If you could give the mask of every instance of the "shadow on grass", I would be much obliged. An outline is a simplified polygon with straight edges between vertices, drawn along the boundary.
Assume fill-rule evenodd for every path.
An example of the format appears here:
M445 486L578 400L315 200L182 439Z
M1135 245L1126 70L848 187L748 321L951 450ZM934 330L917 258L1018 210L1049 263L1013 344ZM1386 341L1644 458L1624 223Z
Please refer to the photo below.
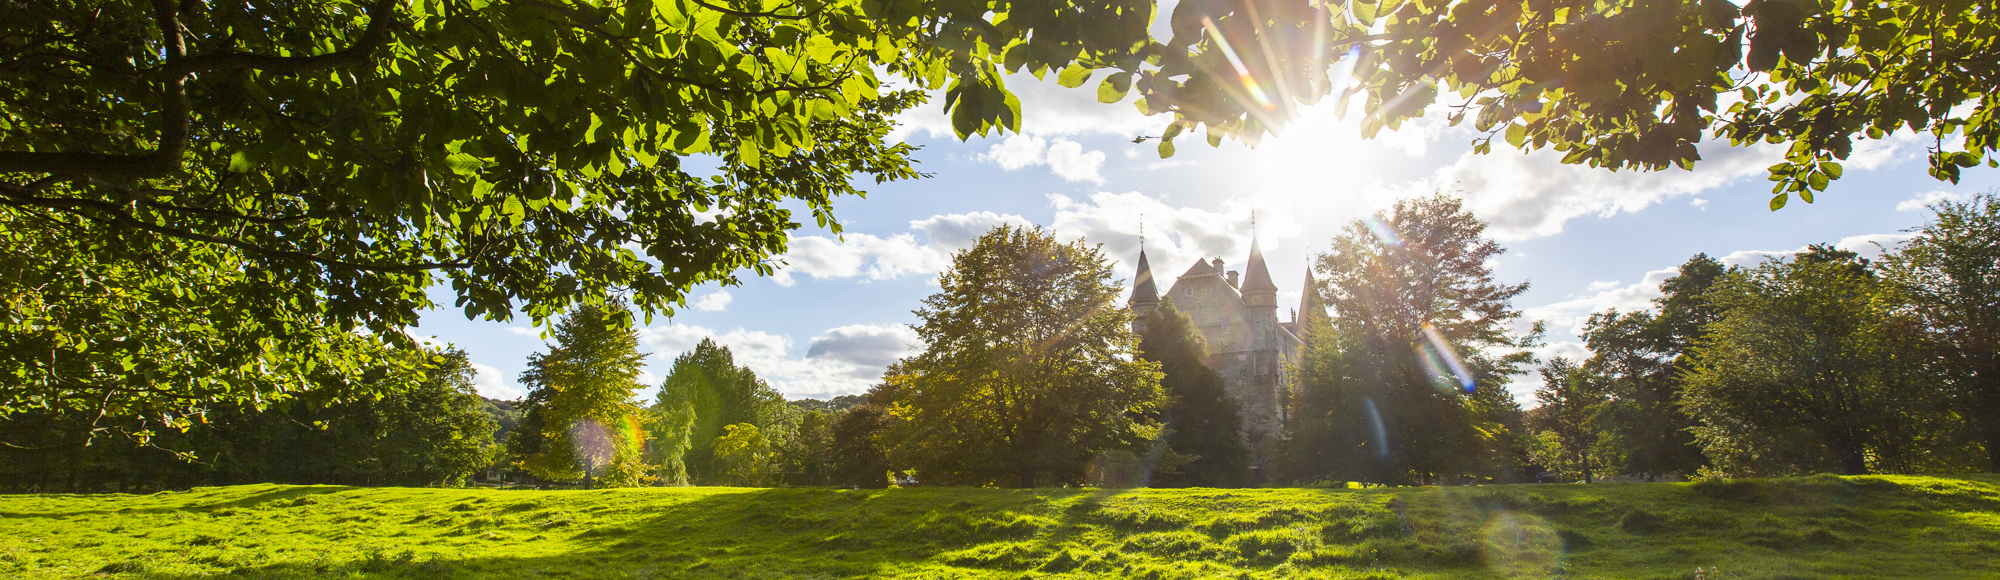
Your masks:
M50 518L65 519L81 515L134 514L155 514L194 511L210 511L228 508L243 508L258 507L271 502L288 501L296 502L305 497L336 493L363 488L326 485L296 486L258 485L270 489L251 493L238 498L226 493L212 501L184 501L171 505L155 507L128 507L113 509L45 511L0 511L0 518ZM80 498L103 501L124 498L138 499L192 492L162 492L149 495L104 494L46 494L38 497L53 498ZM230 488L196 488L210 490L226 490Z
M596 504L525 493L479 503L441 526L450 546L383 550L280 563L216 562L217 574L150 575L143 563L112 564L100 572L176 580L225 575L240 578L696 578L1033 577L1037 574L1116 578L1292 577L1367 578L1437 577L1464 578L1552 577L1694 578L1696 568L1723 569L1731 579L1886 577L1992 577L2000 567L2000 481L1993 477L1820 477L1700 484L1609 484L1343 490L1016 490L935 488L894 490L763 489L716 493L660 506L621 502L617 495L589 496ZM236 501L274 501L262 493Z

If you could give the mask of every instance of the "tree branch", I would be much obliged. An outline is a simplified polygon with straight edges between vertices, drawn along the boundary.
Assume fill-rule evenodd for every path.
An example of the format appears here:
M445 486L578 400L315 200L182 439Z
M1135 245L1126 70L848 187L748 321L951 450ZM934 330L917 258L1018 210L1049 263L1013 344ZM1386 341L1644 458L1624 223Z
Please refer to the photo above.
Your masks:
M165 175L179 168L187 143L190 123L184 76L177 76L165 82L162 88L161 123L158 143L153 153L133 155L51 152L0 152L0 173L74 174L128 178L141 178ZM167 62L171 63L182 60L185 48L178 17L178 4L172 0L154 0L155 23L162 34L162 42Z
M279 73L295 73L361 65L370 62L372 52L388 40L389 26L393 21L394 0L379 0L367 8L369 23L358 40L347 48L333 53L302 57L284 57L232 52L206 55L170 60L161 70L176 77L183 77L191 73L242 68Z
M824 9L824 5L810 12L798 15L784 15L776 13L776 11L760 12L741 11L719 6L700 0L694 0L694 3L702 7L735 16L747 18L763 18L783 20L804 20L811 19ZM795 2L785 7L791 7L796 6Z
M165 63L161 70L169 75L160 92L161 97L159 139L154 151L146 154L120 154L61 152L0 151L0 173L66 174L125 179L162 177L180 169L189 136L190 115L185 86L187 76L196 72L242 68L291 73L368 63L372 51L387 40L395 0L379 0L368 9L369 25L355 44L344 50L329 54L306 57L277 57L237 53L216 54L190 58L185 56L185 43L178 18L178 3L172 0L154 0L154 13L156 24L162 35Z
M403 272L450 268L463 268L471 265L471 261L435 262L423 262L403 264L358 263L345 261L305 252L270 248L238 239L206 234L154 224L123 212L117 204L101 200L66 198L47 198L19 192L19 187L0 187L0 203L18 207L38 207L67 210L85 217L101 219L156 234L191 241L224 245L262 256L307 261L326 266L372 272ZM98 215L89 215L89 210Z

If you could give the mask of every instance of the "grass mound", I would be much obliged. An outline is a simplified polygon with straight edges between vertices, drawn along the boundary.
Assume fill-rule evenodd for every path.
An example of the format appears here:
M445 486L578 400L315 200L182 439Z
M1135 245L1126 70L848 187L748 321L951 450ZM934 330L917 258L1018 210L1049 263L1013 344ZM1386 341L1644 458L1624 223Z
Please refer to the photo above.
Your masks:
M1072 490L920 489L874 490L687 488L552 492L257 485L146 495L0 495L0 577L15 578L747 578L1352 578L1639 578L1643 579L2000 578L2000 477L1818 477L1681 484L1617 484L1315 490L1310 489Z

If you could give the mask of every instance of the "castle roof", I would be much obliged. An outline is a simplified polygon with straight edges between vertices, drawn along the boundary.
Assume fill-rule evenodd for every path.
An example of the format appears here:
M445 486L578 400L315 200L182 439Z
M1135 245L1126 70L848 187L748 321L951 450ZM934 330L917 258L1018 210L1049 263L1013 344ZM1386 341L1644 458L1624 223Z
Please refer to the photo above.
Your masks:
M1317 319L1322 319L1327 317L1325 306L1321 301L1318 292L1317 284L1310 267L1306 268L1304 284L1297 322L1299 334L1304 334L1311 326L1311 322Z
M1141 249L1138 262L1133 291L1128 303L1144 302L1158 301L1158 293L1145 252Z
M1192 267L1179 277L1182 278L1187 278L1205 275L1216 275L1220 274L1219 270L1211 265L1207 260L1201 259L1197 259Z
M1250 255L1241 289L1246 293L1258 290L1266 290L1274 292L1278 289L1272 281L1257 241L1253 238Z

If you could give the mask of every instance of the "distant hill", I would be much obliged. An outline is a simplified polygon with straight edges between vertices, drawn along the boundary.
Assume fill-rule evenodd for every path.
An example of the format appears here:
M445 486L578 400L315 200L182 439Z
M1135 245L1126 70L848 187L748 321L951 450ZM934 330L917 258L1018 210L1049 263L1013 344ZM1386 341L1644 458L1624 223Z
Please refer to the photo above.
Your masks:
M144 495L0 495L0 577L11 578L813 578L1201 578L1453 579L1518 578L1756 579L1911 578L1938 580L2000 577L2000 476L1951 477L1864 476L1711 482L1349 489L1198 489L1146 490L925 488L878 490L700 488L558 491L252 485Z
M835 397L829 400L809 399L800 399L787 401L787 405L806 411L817 411L838 412L854 406L866 404L866 397L862 395L846 395Z

